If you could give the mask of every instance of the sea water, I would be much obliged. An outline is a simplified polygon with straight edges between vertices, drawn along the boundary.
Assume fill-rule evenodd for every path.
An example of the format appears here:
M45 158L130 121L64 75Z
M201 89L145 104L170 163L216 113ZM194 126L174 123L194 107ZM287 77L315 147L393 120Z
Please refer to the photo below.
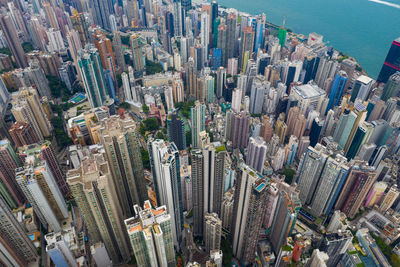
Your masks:
M307 35L309 32L316 32L324 36L324 40L328 46L333 46L338 50L346 54L355 58L372 78L376 79L388 51L393 40L400 36L400 0L304 0L216 0L221 5L227 7L231 7L254 15L262 13L266 14L267 20L277 25L282 25L285 16L285 26L295 32Z

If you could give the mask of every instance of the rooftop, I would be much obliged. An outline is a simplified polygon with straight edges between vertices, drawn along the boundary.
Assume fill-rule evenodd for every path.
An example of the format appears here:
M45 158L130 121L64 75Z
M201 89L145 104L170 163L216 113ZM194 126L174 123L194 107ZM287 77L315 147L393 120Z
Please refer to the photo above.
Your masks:
M358 81L359 81L364 84L368 84L373 81L373 79L367 76L363 75L362 75L358 77L357 80Z
M325 95L325 91L324 91L316 85L310 84L304 84L306 85L295 86L293 87L293 91L294 91L301 97L305 99L313 98L323 96L321 95Z

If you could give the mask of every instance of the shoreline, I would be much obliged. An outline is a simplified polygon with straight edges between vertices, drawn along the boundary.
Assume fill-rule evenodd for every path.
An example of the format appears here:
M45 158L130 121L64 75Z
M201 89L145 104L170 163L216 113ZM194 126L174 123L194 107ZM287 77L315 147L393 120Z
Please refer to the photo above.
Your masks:
M363 67L358 61L356 58L342 51L337 49L332 45L333 49L339 53L339 55L337 59L336 60L340 62L345 59L347 58L355 62L356 63L356 71L360 73L360 75L365 75L375 80L377 80L375 78L371 77ZM218 3L218 7L224 9L222 10L233 9L237 11L238 15L243 15L256 16L264 13L254 14L247 12L241 11L233 7L227 7L223 5L219 4ZM309 37L301 33L297 33L292 30L288 27L284 27L288 30L288 34L291 34L297 37L299 36L303 36L307 38ZM278 29L280 28L280 26L274 23L273 23L267 19L266 22L269 26ZM193 5L200 6L205 1L197 0L193 0ZM324 40L325 47L327 43L330 43L330 40ZM211 1L207 1L207 3L211 3ZM357 69L358 67L359 69L358 71Z

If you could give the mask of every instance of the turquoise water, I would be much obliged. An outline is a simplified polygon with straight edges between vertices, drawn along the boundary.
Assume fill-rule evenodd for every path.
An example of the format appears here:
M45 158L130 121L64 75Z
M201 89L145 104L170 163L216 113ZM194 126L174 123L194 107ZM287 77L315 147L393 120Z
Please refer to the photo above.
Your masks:
M311 32L316 32L323 35L325 42L329 41L328 45L332 45L337 49L357 59L357 60L370 76L376 79L388 51L393 40L400 36L400 0L387 0L389 1L373 0L384 3L384 4L366 0L246 0L217 0L220 5L235 8L239 10L253 14L265 13L268 21L278 25L282 23L284 15L286 18L286 26L297 33L307 34ZM387 3L394 5L389 7Z

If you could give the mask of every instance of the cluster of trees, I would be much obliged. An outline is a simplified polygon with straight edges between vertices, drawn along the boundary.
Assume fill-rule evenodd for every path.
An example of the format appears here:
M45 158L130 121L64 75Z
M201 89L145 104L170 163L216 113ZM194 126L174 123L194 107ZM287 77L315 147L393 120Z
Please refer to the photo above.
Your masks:
M147 150L143 148L140 149L140 150L143 166L146 169L150 170L151 168L150 163L149 154Z
M225 238L223 238L221 242L221 249L223 252L223 266L232 266L233 250L231 245L229 241Z
M146 61L146 67L145 65L146 73L147 75L151 75L162 72L163 70L163 66L162 68L161 64L147 60Z
M49 82L49 86L51 91L51 95L55 98L57 98L62 97L62 101L67 102L75 93L80 92L84 92L84 90L80 87L72 87L72 91L69 90L65 83L55 76L46 76Z
M399 267L400 265L400 259L398 255L392 252L393 250L393 248L389 245L387 245L381 237L377 236L371 232L371 235L375 240L378 246L387 259L391 264L392 266L396 266Z
M22 47L25 53L28 53L34 50L33 45L29 42L24 42L23 44L22 42Z
M281 173L282 174L285 176L285 182L290 185L292 183L294 176L296 172L295 170L289 168L285 168Z
M64 129L64 122L62 118L58 116L54 116L51 120L52 125L54 129L53 130L53 134L56 140L59 147L62 148L73 144L72 140L67 134Z
M139 128L139 133L144 137L146 137L146 132L153 132L158 130L160 126L156 118L152 117L142 121L142 122Z
M186 118L189 118L190 116L190 110L194 105L194 101L186 101L188 102L183 102L175 103L175 108L179 109L181 114Z
M123 102L119 104L119 107L124 109L127 110L130 108L130 104L126 102Z

